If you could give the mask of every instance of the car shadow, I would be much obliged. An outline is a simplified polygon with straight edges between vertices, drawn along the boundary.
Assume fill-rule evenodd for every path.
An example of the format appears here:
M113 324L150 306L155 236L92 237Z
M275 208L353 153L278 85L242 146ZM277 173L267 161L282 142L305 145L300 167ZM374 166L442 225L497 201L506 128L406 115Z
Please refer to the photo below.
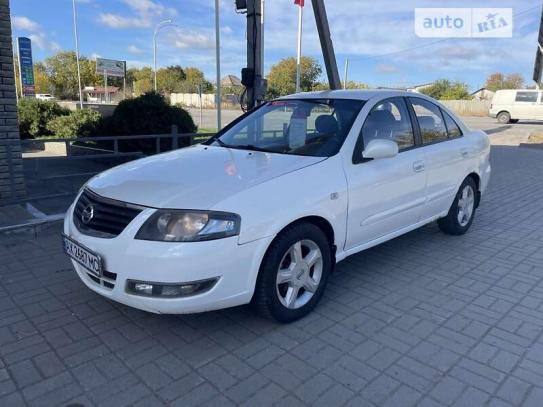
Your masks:
M490 135L492 134L499 133L510 129L514 126L510 125L506 125L495 128L482 130L486 133Z

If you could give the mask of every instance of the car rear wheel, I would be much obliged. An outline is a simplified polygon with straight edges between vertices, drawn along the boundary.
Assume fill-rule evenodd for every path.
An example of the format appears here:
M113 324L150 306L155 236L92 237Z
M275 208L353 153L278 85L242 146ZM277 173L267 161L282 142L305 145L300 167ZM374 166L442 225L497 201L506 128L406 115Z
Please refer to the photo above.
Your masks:
M311 223L301 223L287 229L280 234L272 243L261 265L253 299L253 305L260 314L284 323L293 321L307 315L316 306L323 294L332 266L332 258L330 244L326 236L321 229Z
M497 115L497 119L499 123L503 124L507 124L511 121L511 117L509 113L504 111L505 112L501 112Z
M438 224L440 228L444 233L454 235L462 235L467 232L471 225L475 214L476 206L477 187L472 177L467 177L461 186L449 211L446 217L438 220Z

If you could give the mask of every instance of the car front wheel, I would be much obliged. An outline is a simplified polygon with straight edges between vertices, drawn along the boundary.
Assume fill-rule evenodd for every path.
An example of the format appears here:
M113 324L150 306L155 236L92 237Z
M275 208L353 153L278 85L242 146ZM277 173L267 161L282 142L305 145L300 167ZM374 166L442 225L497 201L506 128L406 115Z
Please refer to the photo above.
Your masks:
M467 177L462 184L448 213L446 217L438 220L438 224L441 230L445 233L453 235L461 235L467 232L471 225L475 214L476 207L477 187L472 177Z
M502 124L506 124L510 123L511 119L511 117L509 113L507 112L500 112L497 117L498 122Z
M332 258L330 244L326 236L321 229L311 223L301 223L288 228L279 235L272 243L263 261L261 266L253 300L253 304L258 312L263 315L284 323L293 321L306 315L316 306L323 294L332 266Z

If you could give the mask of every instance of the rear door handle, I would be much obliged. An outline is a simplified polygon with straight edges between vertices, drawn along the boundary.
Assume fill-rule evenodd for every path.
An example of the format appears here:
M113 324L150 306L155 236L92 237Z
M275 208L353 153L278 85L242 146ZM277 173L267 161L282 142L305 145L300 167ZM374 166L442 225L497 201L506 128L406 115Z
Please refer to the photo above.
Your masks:
M467 158L469 154L468 149L462 149L461 152L461 154L463 158Z
M420 172L424 171L425 167L424 162L422 161L417 161L413 163L413 170L416 172Z

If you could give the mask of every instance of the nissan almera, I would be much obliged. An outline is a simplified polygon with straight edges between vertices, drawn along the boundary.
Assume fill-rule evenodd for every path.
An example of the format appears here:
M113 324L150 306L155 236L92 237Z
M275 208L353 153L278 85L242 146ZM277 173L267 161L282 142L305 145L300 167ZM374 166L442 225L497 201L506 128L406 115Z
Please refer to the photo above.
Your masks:
M63 243L79 277L90 289L107 298L143 310L158 313L194 313L251 303L258 311L285 323L308 314L320 300L335 265L346 257L435 221L444 233L462 235L469 229L490 177L489 140L484 132L469 129L457 116L435 100L419 94L391 91L327 91L294 95L269 102L238 119L203 144L137 160L109 170L91 179L82 189L65 217Z

